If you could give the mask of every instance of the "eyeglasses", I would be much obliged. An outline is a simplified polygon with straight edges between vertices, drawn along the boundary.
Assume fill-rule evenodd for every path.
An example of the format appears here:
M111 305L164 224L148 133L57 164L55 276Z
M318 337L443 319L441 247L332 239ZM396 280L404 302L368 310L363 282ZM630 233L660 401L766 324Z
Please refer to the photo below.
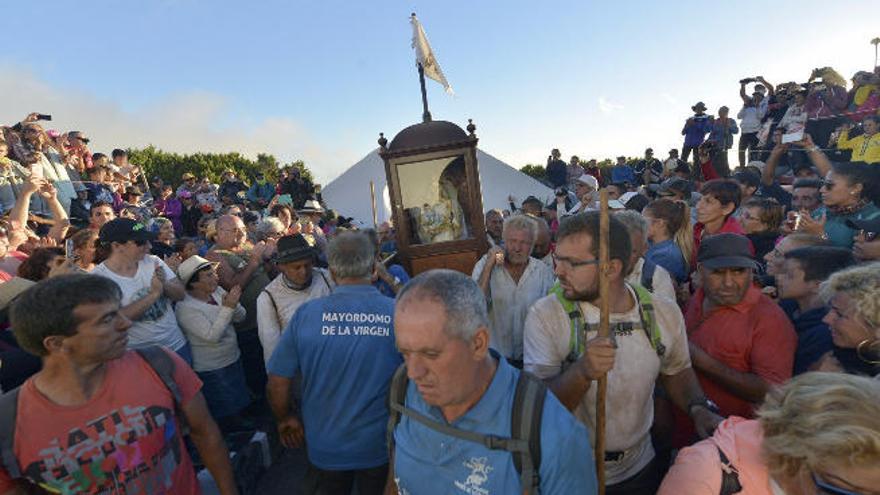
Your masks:
M556 266L565 269L573 269L589 265L597 265L601 262L597 259L589 260L573 260L566 258L560 258L555 253L551 256Z
M833 486L819 479L815 473L811 473L812 481L817 489L817 493L821 495L861 495L860 493Z

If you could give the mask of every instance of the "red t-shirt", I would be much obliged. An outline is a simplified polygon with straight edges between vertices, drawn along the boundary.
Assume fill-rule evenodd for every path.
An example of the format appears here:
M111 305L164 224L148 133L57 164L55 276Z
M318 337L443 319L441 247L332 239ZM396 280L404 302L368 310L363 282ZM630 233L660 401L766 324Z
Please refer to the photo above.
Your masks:
M191 459L180 435L180 421L176 416L172 395L150 365L134 351L129 351L123 357L109 362L104 381L89 403L77 406L60 406L47 399L36 387L32 377L23 385L19 396L15 434L14 451L24 476L53 493L68 494L200 494ZM173 352L168 352L175 363L175 380L179 385L184 405L200 391L201 382L188 365ZM5 470L0 467L0 494L16 486Z
M781 384L791 378L795 351L797 344L797 336L790 321L780 307L752 285L740 303L734 306L713 308L708 314L703 314L704 291L700 289L693 297L687 309L685 317L689 340L713 357L735 370L756 374L771 384ZM734 415L749 418L753 416L753 404L736 396L720 385L697 372L700 383L706 395L716 403L724 416Z

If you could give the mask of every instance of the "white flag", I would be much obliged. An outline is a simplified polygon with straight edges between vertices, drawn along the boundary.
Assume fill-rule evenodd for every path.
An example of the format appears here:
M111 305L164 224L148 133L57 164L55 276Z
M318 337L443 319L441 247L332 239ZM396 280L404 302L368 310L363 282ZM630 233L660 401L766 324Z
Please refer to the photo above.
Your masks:
M454 92L445 77L433 53L424 30L421 24L413 13L411 17L411 22L413 26L413 36L412 45L416 52L417 62L422 65L425 76L440 83L448 94L453 95Z

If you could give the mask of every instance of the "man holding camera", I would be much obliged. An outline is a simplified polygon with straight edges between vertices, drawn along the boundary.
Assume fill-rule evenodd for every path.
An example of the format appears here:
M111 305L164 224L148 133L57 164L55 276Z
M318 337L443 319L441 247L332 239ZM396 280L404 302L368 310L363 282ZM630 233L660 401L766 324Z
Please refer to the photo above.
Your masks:
M744 105L737 115L742 129L738 147L739 166L744 167L747 162L746 157L746 149L749 153L749 159L755 159L759 141L758 134L761 129L763 120L767 113L768 101L764 96L764 88L769 88L770 96L773 96L773 86L761 76L754 78L748 78L740 80L740 94ZM755 90L751 97L746 94L746 85L753 82L763 83L755 85Z

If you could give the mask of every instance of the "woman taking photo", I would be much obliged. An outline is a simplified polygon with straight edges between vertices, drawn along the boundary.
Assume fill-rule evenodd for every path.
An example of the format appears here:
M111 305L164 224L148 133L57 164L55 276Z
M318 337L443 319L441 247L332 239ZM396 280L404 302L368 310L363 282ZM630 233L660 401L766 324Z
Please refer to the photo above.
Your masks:
M98 232L91 229L83 229L70 237L73 243L74 259L77 266L84 272L91 272L95 267L96 244L98 239Z
M869 264L860 265L832 274L830 278L820 286L820 294L829 310L823 321L830 327L834 350L822 358L819 369L823 371L833 371L874 376L880 374L880 305L880 261Z
M809 156L821 171L827 170L821 192L823 206L811 214L800 211L797 231L810 233L823 236L835 246L852 249L855 235L859 232L848 222L860 220L867 220L880 217L880 209L876 204L880 197L880 171L877 166L856 162L829 162L826 156L812 146ZM812 145L812 141L805 137L805 143Z
M690 274L689 261L693 255L693 233L690 221L690 213L689 208L685 202L662 198L652 202L645 207L642 214L648 224L648 235L649 247L646 253L645 258L666 269L679 284L684 283Z

